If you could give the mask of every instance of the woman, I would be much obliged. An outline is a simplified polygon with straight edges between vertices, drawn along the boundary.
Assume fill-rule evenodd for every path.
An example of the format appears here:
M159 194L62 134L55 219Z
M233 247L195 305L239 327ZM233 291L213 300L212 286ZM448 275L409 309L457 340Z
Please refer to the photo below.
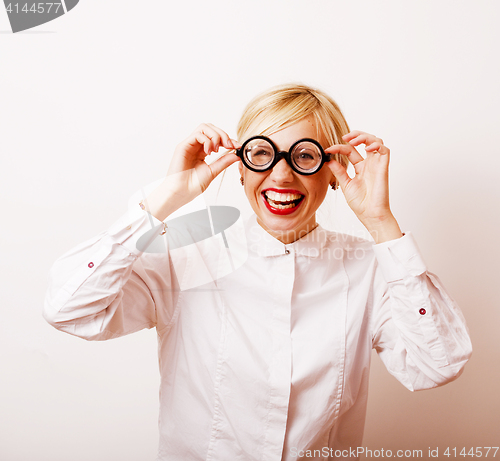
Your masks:
M389 207L388 190L389 149L374 135L350 130L337 105L323 92L301 85L285 85L262 94L248 105L238 126L239 143L214 125L203 124L177 148L167 177L149 196L106 232L72 250L54 264L44 311L45 318L58 329L92 340L109 339L145 328L157 327L161 378L159 460L233 460L356 459L361 445L366 408L371 349L375 347L390 373L412 391L443 385L459 376L472 351L463 316L435 276L427 271L411 235L402 233ZM193 289L183 289L172 251L162 254L141 252L159 235L170 231L161 222L205 190L219 173L238 160L242 184L255 215L245 223L246 254L242 264L221 276L213 271L211 279ZM325 230L316 223L316 212L330 187L340 187L353 211L374 238L374 243ZM239 241L224 238L224 245L205 240L189 247L196 249L183 259L191 274L210 270L211 258L225 247L238 249ZM205 157L223 147L229 152L208 166ZM355 176L351 179L345 170L349 161L354 165ZM365 145L365 159L354 147Z

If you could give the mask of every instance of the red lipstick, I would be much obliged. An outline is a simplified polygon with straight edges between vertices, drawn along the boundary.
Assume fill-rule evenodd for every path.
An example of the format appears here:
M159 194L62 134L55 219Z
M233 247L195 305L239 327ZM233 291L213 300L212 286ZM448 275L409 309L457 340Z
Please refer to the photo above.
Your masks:
M287 215L293 213L298 209L304 198L304 194L297 190L289 189L282 189L268 188L261 192L262 199L267 209L272 213L278 215ZM282 208L278 208L272 205L269 201L267 197L265 193L267 191L272 191L278 193L287 194L291 194L300 195L300 198L295 200L291 202L284 202L288 204L293 203L296 204L292 207Z

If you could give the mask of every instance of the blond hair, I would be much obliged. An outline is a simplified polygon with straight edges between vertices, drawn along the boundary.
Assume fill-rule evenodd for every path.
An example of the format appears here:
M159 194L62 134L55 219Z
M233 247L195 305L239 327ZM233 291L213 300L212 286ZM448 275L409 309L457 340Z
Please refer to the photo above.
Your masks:
M238 141L243 142L253 135L262 135L267 136L294 124L307 117L313 117L317 130L318 141L324 140L327 144L324 148L337 144L343 143L342 136L351 131L339 107L333 99L320 90L301 84L287 84L271 88L254 98L245 109L237 127ZM348 161L344 156L335 156L336 160L347 167Z

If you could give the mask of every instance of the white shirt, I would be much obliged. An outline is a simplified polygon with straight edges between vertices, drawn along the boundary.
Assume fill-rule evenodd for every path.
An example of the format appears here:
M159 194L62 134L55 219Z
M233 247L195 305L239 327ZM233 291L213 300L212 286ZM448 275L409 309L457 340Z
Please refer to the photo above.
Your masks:
M264 231L253 216L242 228L237 225L210 239L169 252L161 248L161 223L137 206L109 229L62 256L52 267L43 316L59 330L91 340L106 340L147 328L157 328L161 378L160 401L160 442L158 460L272 461L304 459L354 459L352 450L361 445L365 418L371 351L375 347L389 372L411 391L441 386L459 376L472 351L463 315L435 276L427 271L411 234L379 244L318 228L303 238L286 246ZM144 253L136 248L141 235L143 248L152 241L157 253Z

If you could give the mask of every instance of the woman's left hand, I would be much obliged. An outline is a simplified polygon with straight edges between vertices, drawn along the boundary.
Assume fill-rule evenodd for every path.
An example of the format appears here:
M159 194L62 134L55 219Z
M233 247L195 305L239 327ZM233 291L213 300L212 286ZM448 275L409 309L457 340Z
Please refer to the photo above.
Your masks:
M383 143L382 139L361 131L353 131L342 137L347 144L334 145L325 150L325 153L345 155L354 167L355 174L353 178L349 177L345 167L335 160L326 163L333 173L344 194L347 202L358 218L374 238L377 243L401 237L402 233L390 209L389 203L388 180L388 171L390 151ZM354 147L365 144L366 158L363 158Z

